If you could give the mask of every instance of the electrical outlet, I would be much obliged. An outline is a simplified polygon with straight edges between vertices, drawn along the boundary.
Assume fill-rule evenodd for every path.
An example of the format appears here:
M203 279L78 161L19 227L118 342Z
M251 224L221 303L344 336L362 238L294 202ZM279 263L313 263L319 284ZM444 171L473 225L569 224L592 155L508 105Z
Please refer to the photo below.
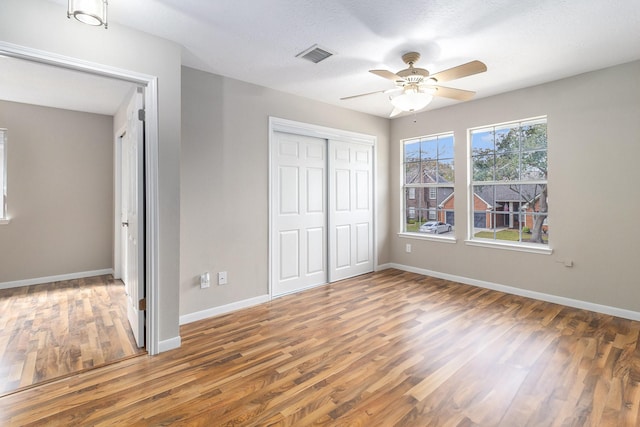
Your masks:
M227 272L225 271L218 273L218 285L225 285L228 283L227 278Z
M412 245L408 243L407 242L405 249L406 253L411 253L412 251Z
M200 275L200 285L201 289L208 288L210 287L210 276L209 272L206 272Z

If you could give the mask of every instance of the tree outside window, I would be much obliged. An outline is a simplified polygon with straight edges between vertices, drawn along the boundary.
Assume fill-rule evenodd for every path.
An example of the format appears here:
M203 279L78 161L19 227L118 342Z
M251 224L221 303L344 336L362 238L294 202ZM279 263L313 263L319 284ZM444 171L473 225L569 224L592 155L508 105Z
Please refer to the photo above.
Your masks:
M548 244L548 231L547 223L548 209L547 164L547 128L546 117L536 119L471 130L471 152L473 225L472 238L477 239L503 240L522 243Z

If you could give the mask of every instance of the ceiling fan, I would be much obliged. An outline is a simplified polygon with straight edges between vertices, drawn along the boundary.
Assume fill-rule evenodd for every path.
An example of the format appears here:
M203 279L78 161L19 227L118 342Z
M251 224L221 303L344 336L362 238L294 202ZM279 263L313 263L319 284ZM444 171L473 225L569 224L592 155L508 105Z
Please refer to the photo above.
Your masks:
M405 111L418 111L426 107L435 95L461 101L470 100L476 92L441 86L440 83L457 79L487 71L486 65L480 61L475 60L431 75L427 69L413 67L415 63L420 59L420 54L416 52L410 52L402 55L402 59L409 67L396 73L386 70L370 70L370 72L381 77L394 81L396 87L391 89L372 92L341 98L343 100L379 93L390 94L390 100L394 108L389 117L393 117ZM392 95L398 91L399 95Z

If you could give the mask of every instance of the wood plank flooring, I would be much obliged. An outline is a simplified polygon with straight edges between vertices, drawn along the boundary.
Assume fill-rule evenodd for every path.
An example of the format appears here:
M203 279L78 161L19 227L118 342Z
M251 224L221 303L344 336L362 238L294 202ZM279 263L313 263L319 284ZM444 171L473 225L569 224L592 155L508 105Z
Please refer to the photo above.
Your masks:
M137 348L126 316L125 293L123 283L109 275L0 290L0 395L24 387L106 364L146 352Z
M288 296L261 305L181 327L182 347L153 357L138 357L0 398L0 425L257 426L639 426L640 388L640 354L638 347L640 323L395 270L385 270Z

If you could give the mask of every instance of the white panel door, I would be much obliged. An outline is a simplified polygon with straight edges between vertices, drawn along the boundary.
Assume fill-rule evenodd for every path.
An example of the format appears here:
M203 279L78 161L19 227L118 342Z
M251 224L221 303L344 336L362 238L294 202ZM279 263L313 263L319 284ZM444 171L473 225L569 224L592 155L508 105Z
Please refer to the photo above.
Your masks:
M326 140L322 139L279 132L275 132L271 154L271 190L272 244L271 256L272 294L276 296L294 292L327 282L326 255L327 251L326 180Z
M372 271L374 266L373 255L373 146L368 144L331 140L329 144L329 279L332 282Z
M124 283L127 296L127 315L138 347L144 347L144 310L140 310L139 300L144 298L144 241L143 237L144 229L144 195L142 174L144 157L143 150L143 123L138 118L138 112L142 107L142 94L136 92L132 98L127 108L127 121L126 132L122 139L122 224L125 230L122 253L124 258L122 279Z

